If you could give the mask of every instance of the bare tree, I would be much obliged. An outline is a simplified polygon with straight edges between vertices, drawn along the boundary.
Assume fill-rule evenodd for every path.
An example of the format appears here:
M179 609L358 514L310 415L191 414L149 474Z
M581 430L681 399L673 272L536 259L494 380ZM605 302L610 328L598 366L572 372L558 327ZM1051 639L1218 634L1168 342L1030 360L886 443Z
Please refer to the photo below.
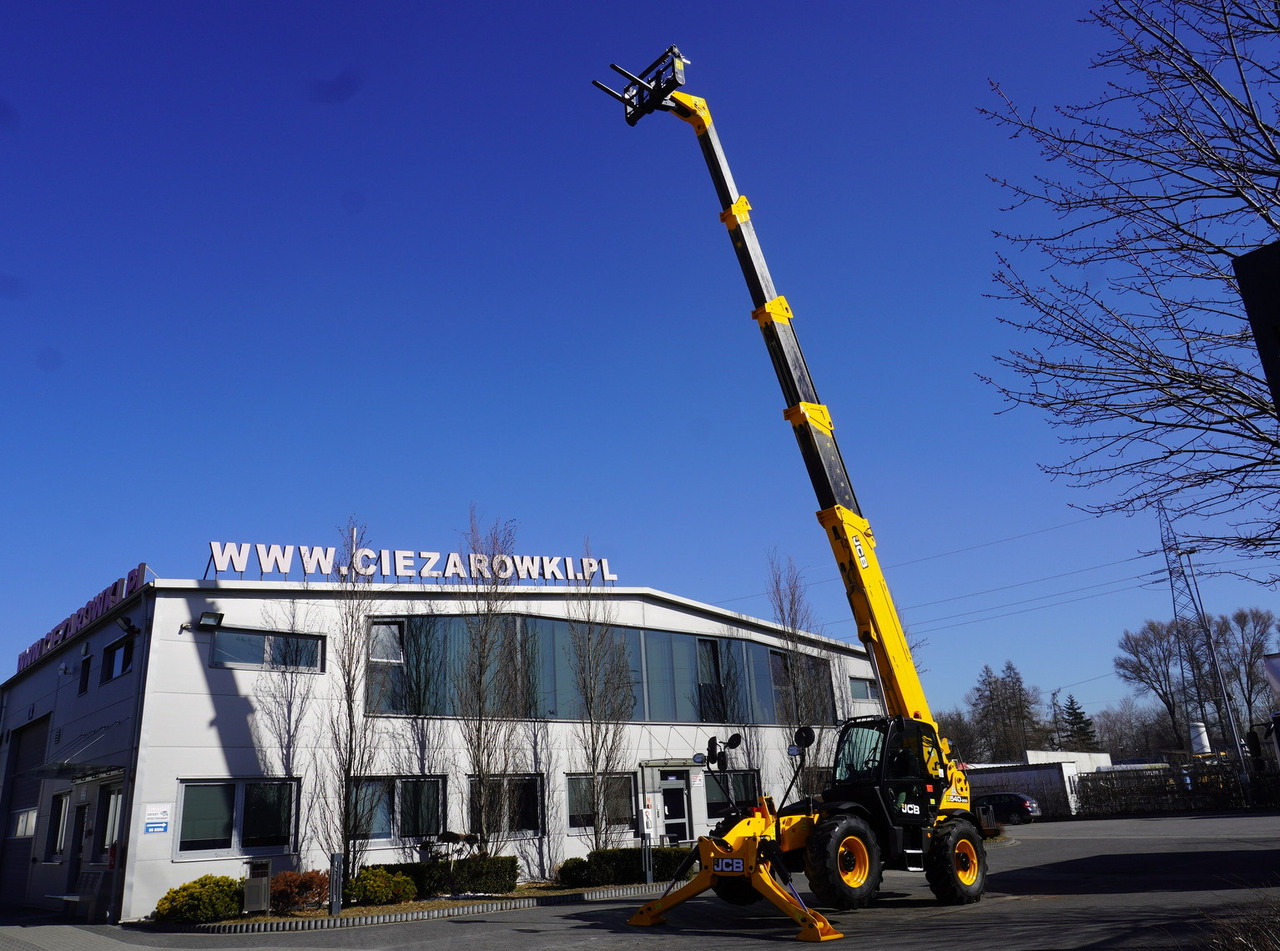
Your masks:
M375 771L382 742L382 719L368 715L368 710L381 708L381 698L368 695L383 682L369 676L370 656L391 646L375 643L371 618L381 612L366 561L370 555L365 526L352 517L340 532L341 540L332 580L336 586L335 617L328 639L326 656L330 690L320 723L326 744L319 781L325 788L322 804L324 824L323 836L330 852L342 852L344 878L349 881L356 873L364 854L374 818L387 801L376 781L368 779Z
M633 834L625 826L635 812L632 791L625 774L630 765L625 725L635 718L636 688L631 659L624 633L616 626L614 605L596 583L598 575L594 575L572 591L569 599L568 664L577 706L572 712L573 728L585 777L586 794L592 818L591 834L593 850L616 847ZM589 544L585 550L584 564L591 556Z
M1118 704L1098 712L1092 717L1100 748L1109 753L1115 761L1160 762L1168 748L1168 726L1164 722L1166 713L1159 705L1140 706L1134 698L1126 697Z
M1229 616L1220 616L1213 624L1215 639L1219 646L1219 657L1226 685L1236 710L1237 720L1246 730L1253 724L1269 720L1270 706L1263 657L1269 650L1276 627L1276 617L1271 611L1254 608L1237 610Z
M399 688L403 716L395 718L384 726L391 765L396 773L405 776L431 776L451 773L454 761L446 736L444 715L448 713L451 687L447 646L448 623L431 602L420 606L405 619L402 662L403 680ZM422 847L431 852L430 844Z
M818 794L829 779L825 767L830 755L830 728L834 722L833 694L830 664L811 647L805 637L817 627L802 573L788 556L784 565L774 549L768 555L768 582L767 591L775 622L784 630L785 654L775 658L773 673L778 722L789 728L783 742L788 746L795 729L804 726L815 727L816 739L808 754L808 761L813 764L797 782L797 794Z
M1186 746L1187 725L1182 697L1184 685L1182 671L1184 644L1176 622L1164 623L1148 619L1137 632L1124 631L1119 643L1121 654L1114 659L1114 666L1118 677L1136 688L1140 695L1150 693L1161 703L1167 716L1170 733L1166 741L1171 740L1174 748L1182 749Z
M303 753L312 745L313 733L312 717L318 679L314 653L320 649L314 641L293 636L317 631L318 623L309 600L290 598L270 603L263 611L263 625L276 633L267 654L267 669L258 674L253 687L254 718L251 724L263 776L301 777L312 763ZM305 853L312 835L314 796L299 796L300 814L298 818L299 851Z
M513 772L523 760L517 747L519 725L532 711L535 672L522 656L521 630L512 612L510 592L516 531L515 522L497 520L483 527L474 506L463 541L470 554L470 593L462 623L463 641L451 663L455 705L470 782L469 801L471 831L478 836L484 852L499 854L520 821L522 809L541 808L540 801L531 805L528 797L541 795Z
M1090 18L1111 44L1092 64L1109 82L1100 96L1081 105L1058 106L1047 120L1018 108L996 87L1004 105L986 113L1015 136L1031 140L1055 171L1026 182L999 180L1021 205L1049 212L1039 230L1005 235L1029 269L1045 277L1028 278L1013 260L1004 260L996 276L1001 298L1025 307L1025 316L1002 318L1031 340L998 361L1011 374L993 382L1012 403L1038 408L1062 434L1068 457L1043 468L1080 486L1107 486L1114 495L1092 511L1134 511L1158 504L1198 523L1197 544L1262 556L1280 552L1280 434L1232 273L1232 257L1280 237L1280 144L1275 106L1280 90L1280 8L1270 0L1105 0ZM1275 569L1258 569L1270 581Z

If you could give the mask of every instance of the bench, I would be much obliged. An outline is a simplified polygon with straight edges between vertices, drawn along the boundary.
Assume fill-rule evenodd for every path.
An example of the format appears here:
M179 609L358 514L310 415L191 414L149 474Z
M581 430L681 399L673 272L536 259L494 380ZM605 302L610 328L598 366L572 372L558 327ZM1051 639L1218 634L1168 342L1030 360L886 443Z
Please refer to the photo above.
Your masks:
M68 913L75 914L83 904L86 914L86 921L92 922L100 896L103 875L103 871L84 871L79 874L76 884L74 893L44 895L45 898L59 900L67 904Z

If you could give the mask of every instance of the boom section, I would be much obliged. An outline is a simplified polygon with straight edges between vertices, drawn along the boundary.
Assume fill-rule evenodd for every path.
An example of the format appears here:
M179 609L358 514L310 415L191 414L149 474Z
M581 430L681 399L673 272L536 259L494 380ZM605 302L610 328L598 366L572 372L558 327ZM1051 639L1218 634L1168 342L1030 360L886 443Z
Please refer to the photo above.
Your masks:
M598 82L594 84L625 104L630 125L652 111L669 111L693 127L721 205L721 214L753 302L753 320L759 325L787 406L783 416L790 422L820 508L817 516L836 558L861 639L872 656L887 711L934 723L892 598L875 554L875 539L858 503L837 440L829 411L819 398L793 326L794 315L785 298L777 293L750 215L751 205L737 188L706 101L676 90L684 81L683 58L673 46L638 78L615 65L611 68L631 81L621 94Z

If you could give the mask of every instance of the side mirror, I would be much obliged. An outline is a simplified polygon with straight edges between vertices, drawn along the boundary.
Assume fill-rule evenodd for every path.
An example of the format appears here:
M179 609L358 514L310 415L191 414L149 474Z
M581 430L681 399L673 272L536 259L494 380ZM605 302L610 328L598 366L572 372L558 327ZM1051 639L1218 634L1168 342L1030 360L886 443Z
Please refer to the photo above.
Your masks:
M725 748L731 750L736 748L741 745L742 737L740 733L734 733L725 742Z
M807 749L812 746L815 741L816 737L815 731L809 726L802 726L796 730L794 737L794 744L801 749Z

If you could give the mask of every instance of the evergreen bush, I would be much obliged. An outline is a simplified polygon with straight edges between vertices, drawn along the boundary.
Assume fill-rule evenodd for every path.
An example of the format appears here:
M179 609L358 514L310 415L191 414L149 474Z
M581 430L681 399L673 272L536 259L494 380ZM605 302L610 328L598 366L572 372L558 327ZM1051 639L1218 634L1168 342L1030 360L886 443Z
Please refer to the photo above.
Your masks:
M169 923L200 924L221 921L239 916L243 906L243 882L228 876L205 875L193 881L172 889L160 899L152 916L157 921Z
M414 900L418 893L413 881L410 877L402 873L389 871L386 867L369 867L361 870L347 888L345 897L348 901L368 905L380 905L397 904Z

